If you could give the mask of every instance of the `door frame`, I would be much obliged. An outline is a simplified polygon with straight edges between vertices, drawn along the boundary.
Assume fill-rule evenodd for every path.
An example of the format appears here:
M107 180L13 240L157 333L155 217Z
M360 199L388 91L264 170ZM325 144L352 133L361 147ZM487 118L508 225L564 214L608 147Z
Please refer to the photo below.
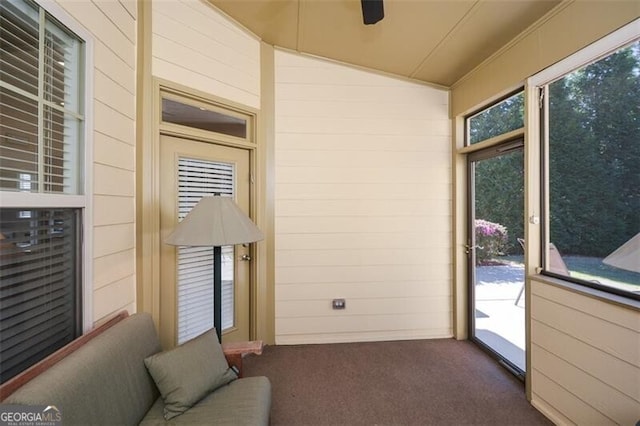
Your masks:
M161 134L160 161L163 171L160 181L162 191L160 200L162 209L160 218L161 230L161 237L166 238L174 228L179 216L177 208L179 191L178 186L179 178L177 174L179 158L186 158L204 161L212 161L234 165L234 199L242 210L250 206L249 151L245 149ZM252 257L253 244L234 244L233 249L233 268L234 294L233 327L221 329L222 342L249 340L251 321L251 270L253 261L245 262L239 259L244 255ZM172 345L178 340L179 334L180 317L179 304L180 298L177 262L178 258L178 247L163 243L160 248L162 276L159 281L160 300L163 320L166 319L159 331L160 341L165 346ZM212 254L213 246L208 251Z
M158 329L163 319L161 310L159 284L160 270L160 183L160 135L173 136L203 142L249 150L250 188L250 217L265 234L265 241L251 244L250 251L251 258L250 279L249 333L250 339L260 339L271 342L270 326L273 322L273 307L270 298L267 261L266 250L267 244L271 245L272 225L259 203L264 203L265 183L265 147L257 142L260 126L257 110L246 106L158 78L153 78L152 93L147 93L147 102L152 105L142 120L139 142L137 148L137 245L137 312L150 312ZM208 105L244 116L248 119L247 136L245 140L203 130L161 122L161 103L164 95L186 103ZM166 350L175 343L163 342Z
M476 337L475 331L475 228L472 220L475 216L475 198L474 194L475 182L475 175L473 167L474 162L495 158L518 150L522 151L523 161L523 171L526 166L525 155L526 155L524 138L523 134L513 137L501 138L500 142L469 152L466 156L466 246L469 252L467 256L466 276L467 304L468 338L477 344L521 380L525 382L525 376L529 368L529 349L527 344L525 349L526 363L526 369L523 373L519 368L504 356ZM527 341L528 327L525 323L525 341ZM525 212L526 199L523 199L523 213ZM524 282L525 288L528 288L525 272ZM523 215L523 228L526 228L524 213ZM526 183L523 179L523 193L526 187ZM528 308L525 308L525 319L528 314Z
M531 277L539 272L540 258L540 198L543 172L540 167L540 136L545 131L537 115L540 105L539 94L536 87L529 84L524 87L525 106L524 126L506 134L471 145L466 145L465 117L493 101L497 101L521 87L518 83L490 98L482 105L477 105L452 117L452 166L451 177L453 189L453 206L452 247L451 251L453 280L452 285L453 289L452 300L453 312L452 325L454 338L461 340L468 339L467 296L467 257L464 246L467 242L467 198L466 194L467 182L467 154L497 144L507 139L520 136L525 138L524 154L525 160L525 219L524 237L526 242L525 261L526 298L532 302L532 284ZM525 393L528 400L532 399L531 376L531 342L530 338L531 320L529 303L525 308L526 346L526 362ZM543 102L548 102L546 97Z

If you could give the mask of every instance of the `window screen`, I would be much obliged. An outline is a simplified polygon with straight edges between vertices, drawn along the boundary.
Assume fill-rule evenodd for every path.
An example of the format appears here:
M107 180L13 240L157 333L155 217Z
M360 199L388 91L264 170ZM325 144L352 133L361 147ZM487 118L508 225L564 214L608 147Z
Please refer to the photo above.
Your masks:
M640 299L640 40L595 62L568 74L547 86L548 100L548 225L549 232L546 236L546 271L586 285Z

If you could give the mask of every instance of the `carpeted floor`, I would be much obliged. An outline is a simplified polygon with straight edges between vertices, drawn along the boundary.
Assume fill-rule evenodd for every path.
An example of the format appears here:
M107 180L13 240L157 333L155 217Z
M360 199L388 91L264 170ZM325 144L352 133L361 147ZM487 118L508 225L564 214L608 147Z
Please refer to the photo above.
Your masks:
M278 425L552 425L547 419L527 402L524 392L524 385L471 342L448 339L410 341L288 346L267 346L261 356L251 356L244 359L245 376L265 375L271 380L272 388L271 425Z

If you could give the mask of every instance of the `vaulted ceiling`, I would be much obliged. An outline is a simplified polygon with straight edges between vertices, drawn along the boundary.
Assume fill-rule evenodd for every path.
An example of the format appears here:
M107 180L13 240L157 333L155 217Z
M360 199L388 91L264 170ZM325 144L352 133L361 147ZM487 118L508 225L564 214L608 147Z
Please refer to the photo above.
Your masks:
M374 25L363 25L360 0L208 0L268 43L297 51L441 85L450 86L499 49L558 4L561 0L384 0L385 19Z

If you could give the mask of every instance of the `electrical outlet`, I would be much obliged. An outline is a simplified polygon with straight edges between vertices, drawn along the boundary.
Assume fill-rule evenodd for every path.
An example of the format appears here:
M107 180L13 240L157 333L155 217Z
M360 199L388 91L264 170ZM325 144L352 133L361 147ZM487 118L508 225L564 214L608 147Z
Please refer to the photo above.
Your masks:
M332 304L332 308L335 309L345 309L346 307L346 303L345 299L333 299Z

